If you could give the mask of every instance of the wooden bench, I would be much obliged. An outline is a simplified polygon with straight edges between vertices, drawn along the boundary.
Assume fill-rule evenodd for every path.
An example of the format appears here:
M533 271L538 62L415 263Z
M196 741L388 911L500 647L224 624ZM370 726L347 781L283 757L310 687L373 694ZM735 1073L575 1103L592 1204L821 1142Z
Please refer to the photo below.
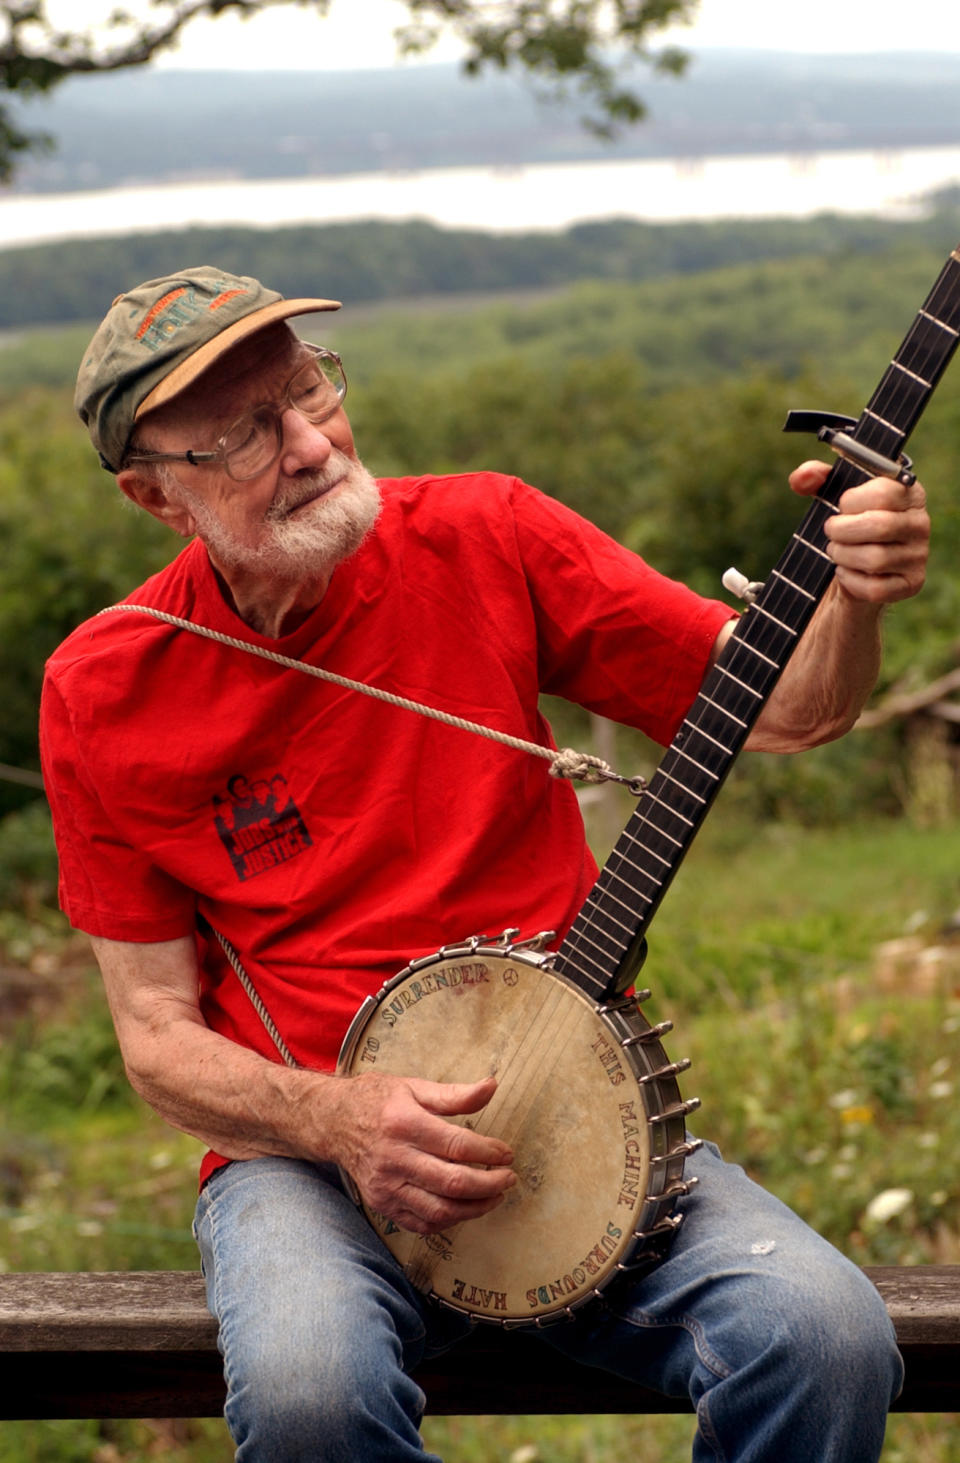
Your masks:
M214 1416L222 1412L224 1390L214 1324L207 1311L201 1277L191 1272L0 1274L0 1417L5 1419ZM685 1404L570 1364L523 1331L504 1332L481 1326L466 1342L417 1372L433 1415L568 1413L652 1413L689 1410ZM866 1271L886 1302L906 1361L907 1381L896 1408L902 1411L960 1411L960 1266L927 1266L915 1268L873 1268Z

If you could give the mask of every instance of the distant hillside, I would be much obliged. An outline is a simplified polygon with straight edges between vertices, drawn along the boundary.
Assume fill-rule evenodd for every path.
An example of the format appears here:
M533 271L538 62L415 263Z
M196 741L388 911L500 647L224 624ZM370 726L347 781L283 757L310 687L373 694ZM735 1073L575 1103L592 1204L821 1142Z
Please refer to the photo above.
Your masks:
M947 191L932 214L908 221L825 215L806 220L764 220L650 225L626 220L579 224L564 232L507 235L442 229L425 222L375 222L293 226L272 230L236 227L198 227L161 233L67 241L0 251L0 331L99 319L118 290L195 262L208 261L239 274L255 274L289 297L321 293L352 305L552 290L578 280L642 281L696 273L728 265L806 257L866 260L895 250L928 249L946 253L960 236L960 195Z
M609 144L583 130L578 102L544 105L517 79L498 75L466 80L455 66L407 66L385 71L325 72L200 72L151 69L71 79L50 98L19 105L15 114L27 128L52 133L58 145L53 155L23 161L17 180L17 191L89 189L135 182L221 177L256 179L472 164L499 165L605 157L676 157L772 151L803 152L842 148L894 149L907 146L960 143L960 57L918 53L886 56L808 56L783 53L708 51L695 56L682 80L638 72L635 84L649 106L649 118Z

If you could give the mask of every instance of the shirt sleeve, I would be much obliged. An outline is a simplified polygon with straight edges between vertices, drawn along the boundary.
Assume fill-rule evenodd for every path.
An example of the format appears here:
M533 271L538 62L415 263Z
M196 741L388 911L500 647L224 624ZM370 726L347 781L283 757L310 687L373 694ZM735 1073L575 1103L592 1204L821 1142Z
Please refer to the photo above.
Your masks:
M51 810L59 860L59 892L61 907L73 926L92 935L124 941L147 942L178 938L195 930L195 901L192 893L124 841L118 834L97 795L75 737L70 711L53 676L48 672L41 697L40 742L45 788Z
M685 586L658 573L643 560L560 503L515 480L513 491L515 532L536 618L541 689L562 696L614 720L637 727L663 746L669 743L700 688L720 628L737 613L721 602L699 596Z

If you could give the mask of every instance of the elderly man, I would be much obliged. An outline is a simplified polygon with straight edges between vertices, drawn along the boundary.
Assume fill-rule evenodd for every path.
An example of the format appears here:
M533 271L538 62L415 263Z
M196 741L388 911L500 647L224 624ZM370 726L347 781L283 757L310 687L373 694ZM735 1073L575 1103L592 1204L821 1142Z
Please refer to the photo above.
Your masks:
M83 624L50 659L41 714L44 763L60 852L62 907L91 936L132 1083L166 1120L205 1141L196 1229L225 1360L228 1422L242 1460L401 1460L424 1456L418 1428L424 1400L409 1371L469 1328L470 1318L425 1299L344 1188L343 1173L385 1223L428 1237L480 1218L508 1201L518 1178L510 1145L471 1118L490 1104L497 1081L435 1082L418 1073L334 1075L341 1041L358 1005L407 962L490 927L566 931L596 879L573 792L530 757L302 672L312 666L546 745L538 693L561 694L669 742L733 625L731 611L663 578L560 505L514 479L489 472L375 482L360 464L343 406L345 382L338 358L296 338L290 318L337 307L327 299L285 300L256 281L204 267L145 284L115 300L80 368L76 403L94 444L126 495L190 542L173 562L129 598L151 614L122 609ZM660 1264L542 1332L544 1344L696 1403L696 1460L863 1463L880 1455L886 1410L900 1383L900 1363L883 1306L856 1269L707 1145L687 1160L700 1185L676 1205L684 1220ZM929 528L922 491L882 477L848 490L827 529L836 575L748 744L786 752L838 736L852 724L877 674L880 609L921 587ZM795 492L815 493L828 469L808 462L791 475Z

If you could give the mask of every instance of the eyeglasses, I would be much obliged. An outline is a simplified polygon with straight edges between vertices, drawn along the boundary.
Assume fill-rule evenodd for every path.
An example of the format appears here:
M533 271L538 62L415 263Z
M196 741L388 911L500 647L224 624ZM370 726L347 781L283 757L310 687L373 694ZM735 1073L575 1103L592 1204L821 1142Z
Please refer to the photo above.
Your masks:
M260 405L239 418L217 442L212 451L146 452L129 454L127 461L186 461L192 465L219 464L234 481L245 482L257 477L276 461L282 450L282 414L292 408L313 424L320 424L332 417L342 405L348 387L340 356L329 349L304 344L311 356L287 383L280 401Z

